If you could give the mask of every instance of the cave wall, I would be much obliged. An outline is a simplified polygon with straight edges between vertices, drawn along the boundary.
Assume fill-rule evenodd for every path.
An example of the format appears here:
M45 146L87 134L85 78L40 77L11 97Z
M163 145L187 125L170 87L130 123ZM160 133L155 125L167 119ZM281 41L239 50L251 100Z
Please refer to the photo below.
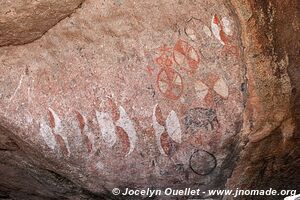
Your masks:
M299 102L299 30L299 4L296 0L274 1L235 0L212 2L181 1L155 2L113 1L109 2L89 0L80 5L82 1L54 2L18 2L13 5L9 2L3 4L0 19L0 98L1 168L0 197L10 199L117 199L109 191L114 187L175 187L195 187L203 189L224 188L299 189ZM169 49L174 49L171 62L179 73L179 83L188 83L184 87L170 92L160 85L160 75L174 76L175 72L160 70L160 61ZM117 139L108 135L101 134L100 122L106 119L111 114L112 127L116 126ZM181 47L187 44L192 53L185 64L177 54L182 52ZM222 29L227 20L232 23L227 33ZM204 155L208 156L199 160L191 165L191 160ZM136 127L139 141L130 133ZM206 162L205 168L199 162Z

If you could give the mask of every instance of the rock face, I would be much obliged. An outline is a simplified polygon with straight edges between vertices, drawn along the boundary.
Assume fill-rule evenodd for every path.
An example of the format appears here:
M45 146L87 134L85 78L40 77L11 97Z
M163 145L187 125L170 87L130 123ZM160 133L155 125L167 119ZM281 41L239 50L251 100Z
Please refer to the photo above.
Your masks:
M32 41L40 37L49 29L55 25L55 24L69 15L81 4L83 0L64 0L60 1L46 0L16 0L12 1L2 0L0 2L0 46L9 45L15 45L27 43Z
M245 49L244 53L247 66L248 87L249 97L247 101L247 106L245 114L246 118L244 125L246 136L244 140L249 141L240 154L240 159L232 177L228 182L228 187L238 187L249 188L254 187L269 188L270 186L279 190L287 187L299 190L299 129L299 84L295 82L299 75L299 70L297 66L299 62L299 51L300 47L299 38L299 2L295 1L268 1L259 3L255 1L232 1L240 20L243 32L242 38Z
M296 8L280 7L279 2L256 3L250 0L225 2L199 1L112 1L86 0L76 12L53 27L60 20L74 11L81 1L55 2L29 2L24 6L16 2L8 1L2 9L14 8L20 12L10 11L0 19L0 45L23 44L25 45L0 47L0 165L0 197L15 199L129 199L123 196L112 196L112 188L167 188L194 188L203 190L229 188L253 188L275 187L279 189L299 189L299 155L298 114L291 109L297 102L296 78L298 72L296 68L299 43L291 46L285 42L279 21L287 17L282 14L286 9L292 17L286 31L291 34L292 41L299 39L299 21ZM6 34L15 29L14 34ZM28 43L42 35L40 39ZM36 16L36 12L45 13ZM158 195L156 199L165 199Z

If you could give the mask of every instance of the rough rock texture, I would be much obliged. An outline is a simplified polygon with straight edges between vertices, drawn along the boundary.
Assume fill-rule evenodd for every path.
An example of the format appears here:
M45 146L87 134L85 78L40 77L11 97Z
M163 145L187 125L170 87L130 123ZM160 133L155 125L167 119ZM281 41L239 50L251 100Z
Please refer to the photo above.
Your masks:
M250 0L214 1L110 1L88 0L71 17L63 20L34 42L18 46L0 47L0 176L0 197L18 199L117 199L111 193L112 188L162 188L166 187L181 188L190 187L204 190L218 188L258 188L299 189L299 119L299 88L297 84L299 56L299 6L295 0L258 2ZM73 10L81 2L73 1L72 5L60 11L52 11L63 15L53 15L53 19L41 20L34 24L37 34L33 36L31 30L22 32L22 36L11 37L5 34L5 38L0 35L0 45L27 43L40 36L50 27ZM217 200L223 197L212 197Z
M300 24L299 1L267 1L263 2L253 1L233 1L233 5L237 11L242 26L245 61L247 65L247 73L249 89L249 97L247 103L247 108L245 114L246 118L244 128L248 131L243 131L245 135L243 140L247 143L240 154L240 159L234 171L234 174L228 183L228 187L252 188L254 187L283 189L288 186L291 189L299 189L299 170L300 166L299 157L300 153L299 142L299 126L300 122L299 107L299 81L299 74ZM275 197L267 197L272 200Z
M69 15L84 1L82 0L62 0L58 1L48 0L0 0L0 46L9 45L15 45L27 43L32 41L42 36L48 29L52 28L55 24Z

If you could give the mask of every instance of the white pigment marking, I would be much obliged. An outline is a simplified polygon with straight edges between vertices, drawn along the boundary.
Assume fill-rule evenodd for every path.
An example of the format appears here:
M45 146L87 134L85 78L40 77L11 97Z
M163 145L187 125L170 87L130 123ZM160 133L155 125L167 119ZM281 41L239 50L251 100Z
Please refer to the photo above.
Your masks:
M98 123L99 126L102 134L102 137L105 143L110 147L111 147L115 144L117 139L116 134L115 126L111 117L108 113L102 112L100 112L96 111L96 116Z
M5 117L7 114L7 112L9 109L12 101L16 95L22 84L24 75L21 75L21 77L18 85L13 94L9 100L8 105L4 114Z
M179 65L186 66L187 62L186 64L186 59L185 54L184 56L181 52L175 51L174 50L174 55L175 59Z
M57 115L53 109L49 107L48 109L51 113L54 119L55 126L54 129L55 134L59 134L61 136L65 143L67 149L70 155L70 148L69 146L67 137L63 134L64 132L62 126L62 122L58 115Z
M78 122L74 120L74 121L72 120L71 122L72 130L74 130L73 135L73 140L75 145L76 143L76 146L81 147L82 147L83 141L82 137L81 130L82 129L78 128Z
M186 31L187 36L193 41L196 41L197 39L197 37L195 31L193 29L187 28Z
M179 120L175 111L172 110L169 114L166 120L166 128L169 135L175 142L180 143L181 143L181 134L182 134Z
M130 143L130 147L129 151L126 156L127 156L132 153L136 145L137 141L137 136L135 128L133 123L127 114L125 110L121 105L119 108L120 114L120 118L116 123L116 125L122 128L127 134L129 138Z
M213 36L212 35L212 34L209 28L205 25L204 24L203 29L204 33L209 37Z
M47 125L47 123L43 118L40 123L40 133L42 136L47 145L50 149L54 150L57 144L56 143L54 136L53 136L51 127Z
M159 86L161 90L161 91L165 93L167 91L168 87L167 83L161 81L159 82Z
M194 60L197 61L198 61L198 56L196 51L192 48L191 48L188 53L189 53L189 57Z
M222 23L224 27L224 30L225 34L230 35L232 35L231 23L232 22L228 20L227 17L223 17L222 19Z
M201 81L197 81L195 84L195 89L197 97L201 100L203 100L206 96L208 94L208 90L209 88Z
M214 86L214 88L213 88L216 93L217 93L222 97L226 99L227 98L229 94L229 90L227 85L223 78L219 78L221 79L218 79Z
M214 21L214 20L216 16L214 15L211 22L211 27L213 34L217 40L219 40L222 45L226 45L225 44L222 40L220 36L220 33L221 29L220 24L216 24Z

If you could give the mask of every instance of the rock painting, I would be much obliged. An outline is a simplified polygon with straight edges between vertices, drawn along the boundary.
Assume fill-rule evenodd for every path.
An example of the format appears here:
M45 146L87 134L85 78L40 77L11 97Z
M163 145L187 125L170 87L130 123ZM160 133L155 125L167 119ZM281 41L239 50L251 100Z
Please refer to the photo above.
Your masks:
M197 30L199 30L200 26L199 27L200 23L201 20L197 19L193 17L192 18L188 20L186 26L184 27L184 31L186 35L189 39L193 41L197 41L199 40L199 36Z
M220 21L219 17L215 14L212 19L211 25L211 29L214 36L222 45L226 45L224 44L228 43L228 39L225 34L223 26Z
M199 99L200 100L204 100L209 106L213 106L213 95L214 93L220 96L221 98L226 99L228 98L229 94L229 89L227 84L225 80L221 77L219 77L215 75L209 75L207 79L202 81L200 80L196 81L194 85L195 90L196 94Z
M205 98L207 95L209 91L209 87L201 81L199 80L200 81L196 81L195 84L195 88L196 94L199 100L201 100L205 99Z
M169 114L166 120L166 128L169 135L175 142L180 143L181 143L181 129L179 120L177 115L175 111L172 110Z
M48 125L46 120L44 119L42 119L40 123L40 133L47 145L50 149L54 150L57 144L56 145L56 141L54 135L52 134L52 130L50 126Z
M224 79L223 78L219 78L215 83L213 87L213 90L222 97L222 98L227 99L229 94L229 90L227 85Z
M101 131L102 137L102 138L107 146L111 148L112 147L113 147L116 142L117 139L116 134L116 129L113 121L109 113L101 112L96 111L96 115L99 126Z
M157 86L159 90L165 97L170 99L175 100L179 99L183 93L184 87L183 79L181 74L175 69L175 64L181 69L185 71L189 74L193 73L198 69L198 65L200 61L200 57L195 48L190 45L186 42L180 39L175 44L174 48L169 48L165 45L160 48L161 53L159 57L155 60L160 69L157 76Z
M205 128L205 130L211 131L216 130L219 126L219 124L216 113L216 110L210 108L206 108L196 107L198 108L193 108L187 111L185 114L184 122L186 130L189 132L194 133L198 131L199 129L204 128Z
M182 95L183 91L183 82L182 78L179 73L172 69L161 69L161 70L158 74L157 80L157 84L160 92L165 96L168 98L175 100L179 98Z
M103 140L108 147L112 148L116 143L118 139L121 140L127 152L126 155L127 156L132 153L136 145L137 141L137 133L136 133L134 125L132 121L129 117L125 110L122 106L120 106L117 114L117 118L112 116L110 113L96 111L96 115L100 130L101 130Z
M215 156L211 153L207 151L203 150L196 150L190 157L189 161L189 165L192 171L196 174L203 176L208 175L213 172L217 165L217 160Z
M203 32L207 35L205 36L212 37L212 35L211 31L208 26L204 25L202 29L203 31Z
M130 146L129 150L127 154L128 155L132 153L136 145L137 141L137 136L133 122L131 120L125 110L121 105L119 108L120 114L120 118L116 123L116 125L124 130L124 131L128 136L130 142Z
M161 47L159 56L154 60L155 66L151 65L146 67L147 73L151 76L156 74L156 84L159 91L166 99L177 100L184 94L184 78L196 73L199 68L200 60L200 51L187 42L182 39L178 39L169 48L166 44ZM193 134L202 129L207 132L212 131L217 131L220 126L214 106L214 98L216 94L223 99L227 99L229 95L229 90L227 82L224 78L213 74L204 79L198 80L194 82L194 88L198 99L205 102L209 108L198 107L189 109L185 112L183 121L186 131ZM103 141L108 148L113 148L119 145L122 146L121 150L125 153L125 157L129 156L134 150L137 144L138 136L133 121L132 121L123 106L117 106L110 98L107 105L111 107L111 111L96 111L96 118L102 137ZM156 141L160 154L167 156L171 156L176 146L182 142L182 132L179 119L177 113L173 110L169 111L167 116L164 117L159 106L155 105L153 110L152 119L152 124L155 134ZM196 30L202 30L207 37L211 38L215 37L223 47L224 51L235 54L237 54L237 49L231 40L233 33L231 26L231 21L224 17L221 20L217 15L213 15L210 28L202 23L194 23L196 19L192 19L189 27L185 27L185 34L191 40L190 42L194 44L200 37ZM58 146L61 152L65 155L70 154L67 138L62 135L63 129L61 121L58 115L49 107L47 119L42 119L40 123L40 131L47 145L53 150ZM199 175L206 175L212 172L215 168L217 164L216 158L210 152L203 150L197 150L190 156L189 165L193 172ZM76 117L82 140L87 151L91 154L94 148L94 137L89 134L86 117L78 111L73 112ZM103 167L100 160L97 165L92 165L96 169L102 169ZM159 70L155 70L156 65Z
M230 53L236 55L238 55L238 50L236 46L234 45L230 39L231 34L232 36L231 24L229 20L225 17L220 20L217 14L215 14L212 19L211 24L211 26L212 32L215 38L224 46L223 53Z
M173 62L171 49L165 46L164 46L159 50L161 51L161 55L157 58L156 59L156 63L160 66L160 70L157 76L157 86L160 92L166 97L170 99L176 100L180 98L183 92L183 80L181 76L174 68L174 62Z
M96 111L96 117L100 130L101 130L102 138L106 145L111 148L115 145L118 139L124 146L124 151L126 151L126 157L134 151L137 141L137 134L135 129L134 124L122 106L119 106L117 112L114 107L112 113L102 112ZM64 155L69 155L70 153L68 142L67 138L62 135L63 131L62 123L60 118L54 111L53 109L49 108L48 111L48 120L44 119L40 120L40 133L45 141L47 145L50 149L55 150L56 146L59 146L59 148ZM79 111L75 111L74 113L76 117L82 140L89 154L93 152L94 146L94 137L88 130L86 117L82 115ZM168 123L172 124L175 119L170 119ZM176 135L176 130L171 129Z
M179 120L177 115L175 111L172 110L167 117L165 121L164 118L158 105L155 105L153 112L152 118L154 131L155 131L156 141L160 152L164 155L170 155L170 154L172 150L171 148L172 144L170 143L174 142L180 144L181 142L181 137L182 133Z
M205 24L201 19L198 19L194 17L191 17L186 23L184 28L184 32L187 37L192 41L196 43L207 42L203 40L206 40L212 37L212 34L210 28L207 26ZM205 34L206 35L202 35L201 33L201 29Z
M93 149L93 146L92 141L94 141L90 139L88 135L86 135L87 129L87 122L86 118L80 113L81 112L75 111L76 116L78 123L78 124L82 138L82 140L85 145L88 152L89 153L91 153Z
M46 120L42 120L40 124L40 132L44 139L47 145L53 150L55 149L56 145L58 145L60 150L64 155L68 155L70 154L68 142L66 137L62 135L63 131L62 124L60 119L58 115L50 108L48 110L48 118L49 126Z
M198 65L200 61L200 58L195 48L186 42L182 40L178 40L175 45L174 47L173 54L174 60L178 65L179 67L192 74L193 73L198 69Z

